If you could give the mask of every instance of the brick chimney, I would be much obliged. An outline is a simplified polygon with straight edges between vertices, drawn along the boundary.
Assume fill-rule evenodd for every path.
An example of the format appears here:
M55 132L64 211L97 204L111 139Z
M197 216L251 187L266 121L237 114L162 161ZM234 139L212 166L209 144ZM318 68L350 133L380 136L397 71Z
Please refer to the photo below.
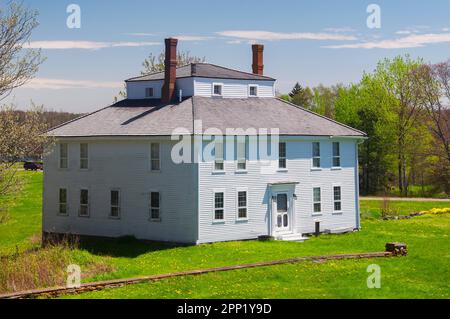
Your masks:
M176 58L177 52L177 44L178 40L174 38L166 38L165 41L165 72L164 83L162 89L162 103L169 103L173 100L175 88L176 78L176 72L177 62Z
M253 44L252 47L253 57L253 61L252 65L253 73L259 75L263 75L264 64L263 63L263 54L264 46L260 44Z

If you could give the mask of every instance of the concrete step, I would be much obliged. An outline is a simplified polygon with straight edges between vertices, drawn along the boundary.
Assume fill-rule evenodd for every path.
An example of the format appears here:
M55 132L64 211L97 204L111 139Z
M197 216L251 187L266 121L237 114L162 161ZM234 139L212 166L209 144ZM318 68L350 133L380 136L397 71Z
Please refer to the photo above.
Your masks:
M278 240L293 241L302 242L308 239L308 237L304 237L300 234L288 234L284 235L280 235L275 238Z

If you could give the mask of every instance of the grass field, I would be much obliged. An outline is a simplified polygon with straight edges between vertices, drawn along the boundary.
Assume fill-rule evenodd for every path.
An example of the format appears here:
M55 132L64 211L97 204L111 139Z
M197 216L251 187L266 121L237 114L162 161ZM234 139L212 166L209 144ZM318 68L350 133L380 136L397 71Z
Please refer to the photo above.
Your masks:
M411 213L429 210L433 208L443 208L450 207L450 202L440 201L422 201L424 202L416 201L410 201L390 200L389 205L390 209L398 213L398 215L407 215ZM370 200L360 200L360 209L361 215L363 219L379 219L381 216L381 209L384 201Z
M409 253L408 257L337 261L322 263L307 262L294 265L283 265L172 279L154 283L139 284L67 297L78 298L292 298L450 298L450 215L433 216L427 215L406 220L384 221L379 219L381 206L381 201L361 201L361 210L364 217L362 221L362 231L343 235L323 235L303 243L289 242L269 242L247 241L220 243L186 247L176 247L161 244L149 245L127 238L111 241L92 241L70 251L70 261L81 265L85 281L89 281L157 274L179 271L272 260L301 256L334 253L382 251L387 241L400 241L408 243ZM9 206L10 218L6 224L0 225L0 255L39 247L35 236L40 233L41 187L42 173L23 172L23 179L26 183L21 196L0 204ZM397 207L401 214L438 207L449 207L449 202L392 202L390 207ZM382 289L368 289L366 285L367 266L373 263L380 265L382 274Z
M2 200L0 198L0 207L6 208L9 217L7 223L0 223L0 256L18 250L28 249L32 246L37 244L36 236L40 237L41 225L42 195L42 172L26 171L19 171L23 186L21 191Z

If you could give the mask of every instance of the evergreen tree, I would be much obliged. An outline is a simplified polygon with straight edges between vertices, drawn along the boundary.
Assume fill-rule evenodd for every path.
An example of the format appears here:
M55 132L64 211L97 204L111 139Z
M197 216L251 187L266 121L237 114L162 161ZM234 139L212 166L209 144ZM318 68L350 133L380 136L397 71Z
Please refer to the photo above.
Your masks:
M313 94L312 90L308 87L304 88L297 82L291 92L289 94L291 104L292 103L299 106L310 109L311 107L312 102Z
M294 86L294 87L290 93L289 94L290 97L292 98L303 90L302 86L297 82Z

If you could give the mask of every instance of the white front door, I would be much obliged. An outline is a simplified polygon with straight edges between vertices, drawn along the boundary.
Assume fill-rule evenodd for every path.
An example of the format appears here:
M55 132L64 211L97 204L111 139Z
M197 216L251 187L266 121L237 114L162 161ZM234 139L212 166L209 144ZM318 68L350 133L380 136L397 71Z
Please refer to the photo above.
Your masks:
M291 228L290 199L287 193L281 192L276 194L275 221L274 219L275 225L275 232L288 232Z

